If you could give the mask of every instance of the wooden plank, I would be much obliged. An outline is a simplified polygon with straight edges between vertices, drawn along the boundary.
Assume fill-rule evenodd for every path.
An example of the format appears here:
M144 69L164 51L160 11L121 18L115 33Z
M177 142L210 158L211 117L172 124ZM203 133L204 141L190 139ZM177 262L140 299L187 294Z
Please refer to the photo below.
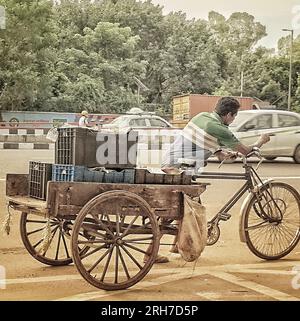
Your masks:
M192 197L200 196L205 190L205 185L158 185L136 184L125 184L78 182L48 182L49 191L49 198L47 206L50 210L53 216L57 215L59 210L52 210L55 206L59 205L59 207L66 205L71 205L77 207L82 207L89 201L96 196L104 192L120 190L131 192L140 196L149 204L152 209L167 209L161 212L165 216L177 217L182 215L182 196L184 192ZM55 189L56 197L53 200L53 192Z
M30 213L40 212L42 214L47 214L48 210L46 206L46 202L41 200L36 199L26 196L15 196L13 197L7 197L7 200L12 207L19 211Z
M6 179L6 195L9 196L26 196L30 193L28 189L29 185L28 179L29 181L29 175L27 174L7 174Z

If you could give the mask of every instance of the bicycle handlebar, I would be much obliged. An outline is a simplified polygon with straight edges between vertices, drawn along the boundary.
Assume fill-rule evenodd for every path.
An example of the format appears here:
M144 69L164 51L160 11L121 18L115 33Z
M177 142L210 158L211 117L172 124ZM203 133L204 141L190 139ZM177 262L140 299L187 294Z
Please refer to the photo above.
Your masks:
M247 164L247 159L250 157L255 156L260 159L260 163L259 161L257 168L259 167L263 160L262 156L261 155L260 149L257 147L253 147L251 152L250 152L246 155L242 154L238 152L236 154L236 158L238 157L242 159L245 166L246 162ZM218 168L220 168L226 160L228 160L229 159L224 159L220 164Z

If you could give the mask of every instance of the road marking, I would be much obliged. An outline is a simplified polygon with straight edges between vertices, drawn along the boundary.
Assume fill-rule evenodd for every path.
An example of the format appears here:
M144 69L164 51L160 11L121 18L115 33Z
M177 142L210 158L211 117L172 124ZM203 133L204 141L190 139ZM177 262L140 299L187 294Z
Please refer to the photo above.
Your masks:
M264 268L269 268L274 267L283 268L281 267L291 268L298 264L296 263L299 262L295 260L295 261L280 260L278 261L262 261L258 263L242 264L224 265L223 267L231 269L235 269L235 268L243 270L245 267L248 268L259 268L257 269Z
M211 301L227 301L229 297L235 294L235 295L239 295L243 294L243 297L242 297L244 301L248 301L253 299L253 297L257 297L257 294L252 291L251 292L247 290L243 291L244 290L239 291L239 290L234 291L230 291L226 290L228 291L210 292L196 292L196 295L204 298Z
M229 272L234 273L239 273L256 274L266 274L285 275L292 276L297 274L299 272L295 271L286 271L276 270L252 269L244 269L240 270L236 269L237 270L232 270Z
M79 294L54 300L55 301L87 301L94 300L118 294L133 292L133 291L146 289L146 288L155 286L159 286L163 284L184 279L191 276L191 271L183 273L176 273L160 277L152 281L141 281L132 288L123 290L120 290L108 293L104 290L100 290L93 292L83 293Z
M23 278L7 279L6 282L7 285L21 284L32 283L54 282L59 281L82 280L83 280L82 276L79 274L73 275L67 274L69 275L50 276L46 277L39 277ZM169 273L169 270L165 269L153 269L150 273L154 275L158 274ZM114 275L114 272L113 272L106 274L109 276Z
M242 278L234 276L234 275L228 273L222 272L211 271L210 274L211 275L224 280L242 287L250 289L254 291L265 295L273 298L280 301L300 301L300 299L298 298L282 292L259 284L251 281L248 281Z
M277 179L275 180L280 179L300 179L300 176L281 176L279 177L270 176L266 177L262 177L262 179Z
M261 293L279 300L300 300L297 298L284 293L261 285L254 282L247 281L224 272L224 270L228 271L244 273L255 273L256 270L247 269L243 269L241 264L236 267L233 265L223 265L225 266L213 267L211 266L195 268L194 271L192 268L182 268L177 274L176 272L170 275L163 276L151 281L141 281L132 288L124 290L120 290L116 292L108 293L102 290L75 295L58 299L54 301L84 301L95 300L114 295L117 294L128 293L128 291L142 290L149 287L156 286L171 282L203 275L211 275L223 279L232 283L237 282L242 287L251 289L258 293ZM260 273L259 271L275 275L293 275L292 271L270 270L272 271L264 270L259 270L256 273ZM213 300L219 298L219 294L211 292L212 293L206 293L205 297L202 292L197 292L209 300ZM186 270L182 273L182 269ZM157 272L160 270L153 270Z
M142 280L132 288L118 291L108 292L100 289L96 291L77 294L57 299L54 301L84 301L101 299L101 298L117 294L128 293L131 291L142 290L150 287L157 286L167 283L194 277L198 277L202 275L211 275L240 286L268 296L278 300L300 300L300 299L262 285L236 277L229 273L264 274L292 276L296 273L290 269L297 263L290 261L279 261L277 262L265 262L250 264L237 264L231 265L209 266L197 267L193 268L192 266L184 267L180 265L171 268L171 274L169 269L154 268L149 272L149 276L158 276L165 273L166 275L158 277L152 280ZM80 274L72 275L64 275L43 277L10 279L6 280L8 285L21 284L77 280L83 280ZM224 299L220 293L208 292L197 292L196 294L210 300ZM287 268L291 270L268 270L264 268ZM113 275L114 271L108 274Z
M68 275L54 276L44 277L26 278L7 279L5 284L10 285L19 284L34 283L53 282L57 281L61 281L78 280L82 279L81 275L77 274L79 275Z
M171 274L175 274L177 275L183 272L190 273L190 276L194 276L196 273L207 274L212 270L231 272L252 273L279 274L277 275L294 275L296 271L269 270L265 270L261 268L276 267L286 267L291 269L295 266L296 262L286 261L280 261L278 262L266 262L250 264L237 264L231 265L209 266L197 267L194 269L191 267L184 267L180 266L172 268ZM79 274L73 275L67 274L69 275L63 275L43 277L19 278L11 279L7 279L7 285L20 284L33 283L54 282L59 281L78 280L82 280L82 276ZM166 273L170 274L170 269L160 269L152 268L148 275L156 275ZM113 273L112 271L108 276Z

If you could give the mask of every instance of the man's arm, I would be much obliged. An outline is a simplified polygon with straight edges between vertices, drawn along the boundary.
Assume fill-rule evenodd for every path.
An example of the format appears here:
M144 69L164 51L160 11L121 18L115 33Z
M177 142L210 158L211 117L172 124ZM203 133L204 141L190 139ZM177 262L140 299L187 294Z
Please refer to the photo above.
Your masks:
M260 138L257 141L257 142L251 145L247 146L241 143L237 144L235 148L233 149L244 155L246 155L250 153L252 151L253 147L257 147L259 148L266 143L270 141L270 138L268 134L262 134Z

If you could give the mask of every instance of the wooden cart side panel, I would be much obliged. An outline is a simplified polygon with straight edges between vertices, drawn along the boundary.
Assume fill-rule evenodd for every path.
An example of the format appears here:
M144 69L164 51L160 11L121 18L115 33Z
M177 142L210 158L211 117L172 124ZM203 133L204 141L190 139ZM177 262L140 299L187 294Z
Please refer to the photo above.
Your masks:
M29 184L28 179L29 181L29 175L27 174L7 174L6 179L6 196L10 197L15 196L28 196L29 190Z
M182 201L182 192L191 196L192 197L198 197L205 189L205 185L179 185L175 186L169 185L116 184L100 183L70 182L48 182L48 190L47 207L50 211L50 215L54 216L66 214L71 214L77 211L89 201L96 196L104 192L116 190L125 190L136 194L142 197L147 202L157 215L164 217L181 217L183 208Z

